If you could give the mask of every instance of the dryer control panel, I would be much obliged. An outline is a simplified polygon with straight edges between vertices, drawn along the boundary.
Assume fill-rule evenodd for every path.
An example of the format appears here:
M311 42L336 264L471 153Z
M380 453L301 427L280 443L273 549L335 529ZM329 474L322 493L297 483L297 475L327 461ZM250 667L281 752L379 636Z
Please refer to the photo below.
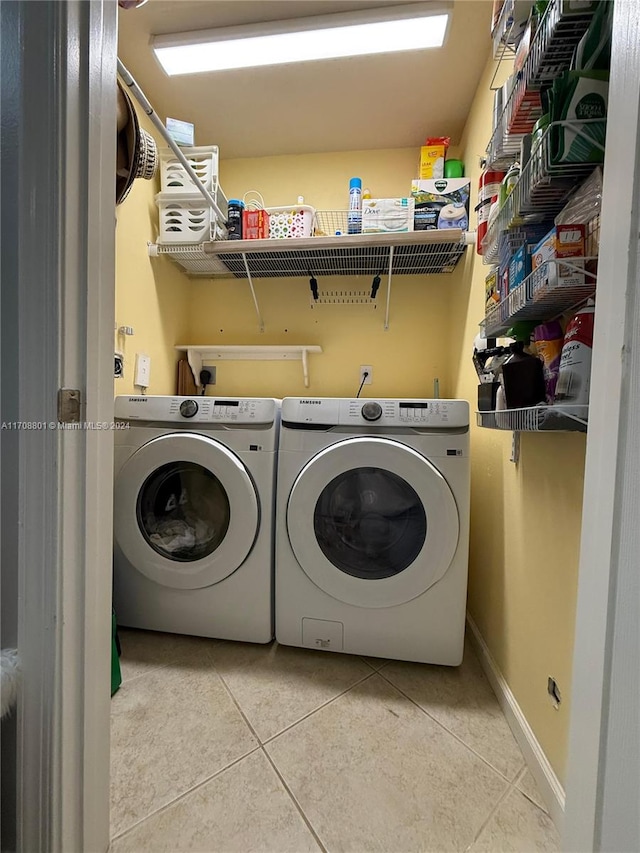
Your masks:
M276 421L280 404L278 400L266 398L223 398L203 396L192 397L148 396L129 396L123 395L115 398L114 414L117 419L164 423L173 423L178 422L200 424L206 423L227 424L269 424Z
M469 403L463 400L429 399L402 399L388 398L379 400L356 398L285 398L282 403L282 420L286 423L339 426L359 425L367 426L426 428L463 428L469 426Z

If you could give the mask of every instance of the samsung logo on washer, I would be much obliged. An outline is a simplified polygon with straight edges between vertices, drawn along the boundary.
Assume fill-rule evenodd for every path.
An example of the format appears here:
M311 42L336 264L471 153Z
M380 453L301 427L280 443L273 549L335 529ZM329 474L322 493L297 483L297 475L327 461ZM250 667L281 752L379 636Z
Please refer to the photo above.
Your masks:
M128 400L130 402L148 402L149 398L145 397L129 397Z
M304 399L299 401L300 404L317 405L321 405L322 400L304 400Z

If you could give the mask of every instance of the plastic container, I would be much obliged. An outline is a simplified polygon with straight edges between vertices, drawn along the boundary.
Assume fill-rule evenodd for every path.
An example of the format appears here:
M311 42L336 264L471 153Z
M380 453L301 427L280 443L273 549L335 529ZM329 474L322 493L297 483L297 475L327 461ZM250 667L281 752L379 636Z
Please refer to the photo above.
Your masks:
M502 207L513 190L519 179L520 175L520 164L516 162L509 169L504 177L500 186L499 201L500 207Z
M464 163L458 159L446 159L444 166L444 178L447 179L462 178L464 175Z
M269 239L309 237L313 236L313 227L315 216L315 208L308 205L290 205L292 206L272 207L266 208L269 218Z
M554 405L561 407L563 403L571 405L571 413L587 420L588 414L594 319L594 306L587 306L576 313L567 326L565 333L556 388Z
M193 193L198 192L195 185L171 148L164 148L159 150L160 158L161 188L162 193ZM218 176L219 151L217 146L203 146L182 149L182 153L204 187L210 192L214 189Z
M358 177L354 177L350 179L349 192L348 223L348 234L354 234L361 233L362 227L362 180Z
M193 194L161 193L156 195L156 203L159 209L159 227L158 244L179 244L199 243L212 240L212 210L206 204L200 193Z
M488 228L490 210L493 198L498 197L500 184L504 176L504 172L491 170L485 170L480 176L478 189L477 222L477 253L483 255L483 249L482 244Z
M529 407L545 401L545 387L542 363L540 359L524 352L524 341L518 341L510 345L511 355L502 365L500 369L506 405L508 409Z
M243 237L243 214L245 206L243 200L233 199L228 200L228 216L227 220L228 240L241 240Z

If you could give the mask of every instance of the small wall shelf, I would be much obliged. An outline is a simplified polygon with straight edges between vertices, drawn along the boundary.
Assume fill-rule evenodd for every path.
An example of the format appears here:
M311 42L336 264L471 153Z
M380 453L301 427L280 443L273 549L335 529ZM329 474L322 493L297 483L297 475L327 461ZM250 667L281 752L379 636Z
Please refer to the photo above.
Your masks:
M241 346L226 345L222 346L202 345L179 345L174 348L181 352L185 352L197 386L200 386L200 375L203 365L222 360L284 360L291 361L300 360L302 364L304 383L305 387L309 387L308 354L313 353L321 353L323 349L319 346L304 345L286 346L269 345Z

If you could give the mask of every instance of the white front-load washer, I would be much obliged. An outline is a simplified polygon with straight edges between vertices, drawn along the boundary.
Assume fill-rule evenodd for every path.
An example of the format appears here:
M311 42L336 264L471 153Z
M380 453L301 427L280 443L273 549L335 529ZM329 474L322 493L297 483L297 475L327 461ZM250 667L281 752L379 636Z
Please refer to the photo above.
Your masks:
M214 397L120 396L115 399L115 419L122 428L115 431L114 535L114 607L119 625L207 637L265 643L273 639L273 530L276 462L280 404L278 400L246 398L223 399Z
M459 400L287 398L283 399L278 466L275 586L276 640L283 644L356 654L447 665L460 665L463 653L468 562L469 513L469 403Z

